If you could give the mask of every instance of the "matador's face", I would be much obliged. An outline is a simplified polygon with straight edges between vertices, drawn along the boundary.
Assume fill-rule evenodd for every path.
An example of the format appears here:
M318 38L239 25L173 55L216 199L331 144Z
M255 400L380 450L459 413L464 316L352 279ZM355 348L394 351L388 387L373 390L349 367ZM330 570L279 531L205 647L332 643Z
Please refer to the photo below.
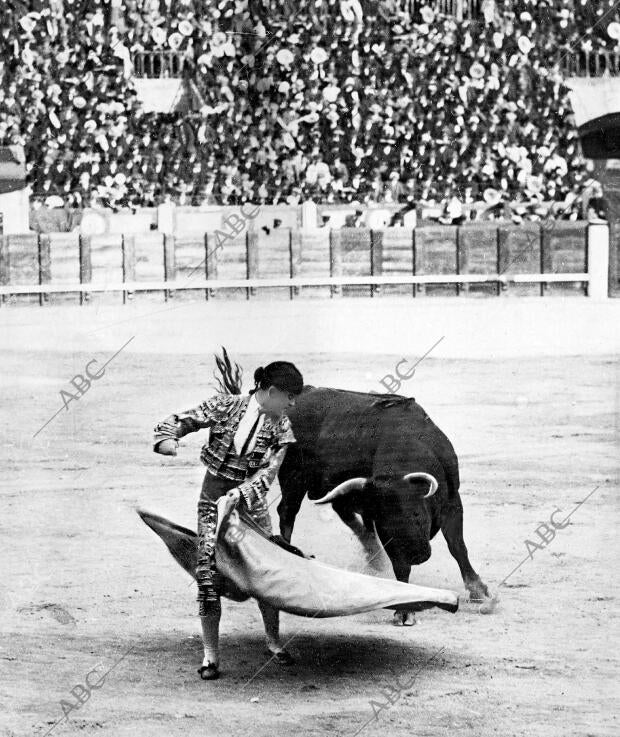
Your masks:
M272 385L265 392L264 397L260 400L267 413L279 417L287 412L287 410L295 406L296 395L291 392L285 392Z

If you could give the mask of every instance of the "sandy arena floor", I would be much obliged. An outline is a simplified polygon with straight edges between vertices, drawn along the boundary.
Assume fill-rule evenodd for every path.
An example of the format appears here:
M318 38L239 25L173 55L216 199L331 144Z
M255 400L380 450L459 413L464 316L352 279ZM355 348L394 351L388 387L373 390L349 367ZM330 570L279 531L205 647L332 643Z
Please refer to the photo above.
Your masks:
M452 360L428 357L400 392L415 397L452 439L460 459L467 542L474 567L501 599L496 613L484 617L467 601L455 615L437 610L421 613L414 628L395 628L387 611L319 621L282 614L283 632L297 663L289 669L265 664L262 625L255 601L237 604L225 600L221 631L222 679L203 683L195 672L201 658L194 585L132 510L137 504L193 528L202 468L198 460L200 435L185 438L178 458L163 458L151 452L151 426L171 412L194 405L211 393L212 356L150 355L127 347L85 395L33 436L61 405L60 390L91 359L108 360L109 353L4 349L0 372L5 398L3 404L2 540L0 610L3 634L0 656L0 728L9 737L83 734L114 737L137 734L160 737L364 735L599 737L617 735L618 617L616 575L618 556L618 364L613 356L530 359ZM381 389L377 382L402 356L305 354L287 356L301 368L307 383L355 389ZM364 554L340 520L303 504L292 542L330 564L364 570ZM440 535L433 543L433 558L412 573L412 582L464 592L457 567ZM559 507L564 518L596 489L545 549L537 550L498 590L498 584L529 555L524 540L539 540L535 531ZM72 705L88 679L99 686L63 719L63 705ZM269 356L237 355L247 376ZM397 681L406 686L385 709L385 686ZM392 576L385 557L377 574Z

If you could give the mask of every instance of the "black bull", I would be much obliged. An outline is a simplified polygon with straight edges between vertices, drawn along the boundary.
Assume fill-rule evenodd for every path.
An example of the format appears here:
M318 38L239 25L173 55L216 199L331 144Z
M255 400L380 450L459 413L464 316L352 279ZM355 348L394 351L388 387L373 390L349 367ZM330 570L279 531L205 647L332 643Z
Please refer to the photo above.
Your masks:
M392 564L395 575L399 581L408 582L412 566L425 562L431 555L430 541L441 528L451 554L459 565L462 577L471 599L479 601L490 595L487 588L471 565L463 537L463 509L460 497L458 460L451 442L413 399L396 395L381 395L319 387L306 386L288 413L297 442L289 447L278 475L283 497L278 507L281 535L290 542L296 516L306 493L311 500L318 500L335 487L353 478L366 479L365 486L347 492L333 501L333 509L348 526L361 537L372 532L373 526ZM431 475L439 482L436 493L428 498L422 499L429 491L429 481L422 478L403 480L404 475L419 471Z

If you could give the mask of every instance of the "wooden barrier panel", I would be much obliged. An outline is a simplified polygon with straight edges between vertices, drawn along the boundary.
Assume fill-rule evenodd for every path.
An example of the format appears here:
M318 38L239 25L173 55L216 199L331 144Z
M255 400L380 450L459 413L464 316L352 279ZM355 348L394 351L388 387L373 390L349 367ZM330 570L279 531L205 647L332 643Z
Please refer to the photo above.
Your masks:
M245 227L234 239L226 231L189 235L136 234L79 236L75 233L9 236L0 238L0 283L20 287L14 297L5 290L13 302L49 301L130 300L140 296L153 299L240 298L289 298L297 296L456 294L497 294L499 282L504 295L581 294L588 279L587 234L595 228L584 222L548 221L541 223L488 223L453 226L424 226L414 231L402 228L371 230L358 228L299 230L276 228L267 232ZM603 272L608 261L602 249L589 251L603 263ZM205 279L229 281L222 289L205 284ZM66 295L58 289L65 283L69 289ZM571 283L570 274L577 275L577 281ZM326 285L320 281L331 276Z
M415 274L457 274L457 226L424 226L415 230ZM418 295L446 296L457 294L457 285L418 285Z
M383 269L383 229L371 229L370 238L370 267L372 276L381 276ZM371 296L374 297L381 294L383 285L373 284L371 287Z
M305 231L293 231L291 245L292 258L291 268L293 277L322 277L329 276L331 267L330 252L330 233L328 229L318 229ZM305 287L293 287L293 295L305 298L323 298L331 296L331 288L327 286L309 286Z
M207 237L208 244L209 260L219 279L234 278L248 278L248 256L247 231L243 231L238 237L227 239L218 238L215 233L209 233ZM210 296L219 300L226 299L238 299L249 298L249 289L236 287L219 290L210 290ZM209 272L209 278L214 278L213 272Z
M498 243L498 225L493 223L483 224L476 224L472 223L458 227L458 274L497 274L499 270L498 263L499 258ZM466 284L458 286L458 293L468 296L486 296L499 294L499 284Z
M135 280L140 282L153 281L163 281L165 277L164 241L162 233L152 232L133 236L134 240L134 262ZM155 292L134 292L134 299L139 300L163 302L164 298L161 291Z
M51 255L50 238L49 234L40 234L38 238L39 262L39 280L40 284L51 284ZM49 295L44 294L39 296L39 304L43 305L49 301Z
M609 295L613 297L620 297L620 221L616 219L619 216L610 216L609 229L610 227L609 270ZM617 196L620 200L620 191ZM615 211L620 212L620 209Z
M591 175L601 183L603 187L604 197L607 203L606 210L609 228L608 261L608 295L612 297L620 297L620 170L617 159L607 158L594 161L594 170ZM598 249L597 237L593 245Z
M65 284L75 284L80 282L80 238L78 233L52 233L42 235L41 238L49 239L50 277L50 284L54 285ZM76 304L81 302L80 295L73 293L49 294L49 304Z
M0 227L0 286L7 286L10 282L9 276L10 266L8 244L8 236L2 235L2 227ZM12 295L2 295L0 298L0 306L3 306L11 301ZM2 221L0 218L0 226L2 226Z
M543 229L542 240L542 263L543 273L584 273L587 269L587 222L580 221L576 222L557 222L554 226ZM587 293L587 285L582 282L565 283L542 284L542 295L571 295Z
M610 297L609 281L610 271L610 228L608 222L594 222L588 224L587 235L587 260L588 264L587 281L587 294L589 298L599 301L606 300ZM576 279L581 275L575 274Z
M8 240L8 283L39 285L39 248L38 239L35 234L26 234L24 235L13 235L5 236ZM37 295L19 295L14 298L15 304L38 304L40 300Z
M122 253L122 262L123 280L127 283L135 283L135 277L136 258L135 247L135 235L130 233L128 234L123 234L121 243ZM123 303L134 300L134 292L129 291L122 294Z
M499 274L529 274L541 274L541 223L523 223L518 225L500 225L498 234L499 246ZM505 296L535 296L541 294L541 284L512 284L503 286L501 293ZM544 222L544 227L552 227L554 221Z
M372 232L373 256L373 275L379 275L390 276L414 274L414 234L412 229L406 228L392 228ZM401 295L406 296L415 296L415 285L383 285L375 293L385 296ZM379 234L381 238L381 248L379 248Z
M187 289L174 291L174 301L190 301L206 298L206 289L199 293L192 289L192 283L205 278L207 274L206 251L206 241L203 234L182 235L178 234L173 237L174 243L174 258L176 281L186 285ZM168 237L167 244L172 243L172 238Z
M342 234L340 229L330 231L330 277L340 277L343 275L342 252ZM342 297L342 286L334 286L331 290L331 297Z
M94 235L90 237L90 262L91 282L97 284L116 284L123 279L123 264L122 235L110 235ZM108 293L91 293L88 301L106 303L123 301L122 293L114 292ZM87 265L84 261L84 281L88 281L87 276Z
M164 233L164 273L166 281L176 281L176 267L175 244L175 236L170 234ZM165 290L164 297L166 301L174 296L172 291Z
M371 275L371 231L363 228L343 228L339 231L340 237L340 253L341 275L366 276ZM367 286L342 286L342 295L347 297L360 296L367 297L371 295L371 288Z
M255 274L250 271L250 279L253 275L258 278L281 277L291 277L291 229L278 227L267 233L261 229L249 235L249 241L253 243L256 255ZM267 299L291 299L291 288L269 288L260 290L259 295Z

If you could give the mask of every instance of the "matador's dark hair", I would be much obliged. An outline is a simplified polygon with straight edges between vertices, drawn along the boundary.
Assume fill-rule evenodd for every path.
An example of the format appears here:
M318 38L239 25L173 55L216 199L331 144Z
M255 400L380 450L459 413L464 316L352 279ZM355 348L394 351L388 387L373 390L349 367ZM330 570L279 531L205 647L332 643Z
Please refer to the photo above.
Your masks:
M275 361L264 367L257 368L254 373L255 386L248 394L253 394L259 389L267 389L272 385L284 392L292 393L296 395L301 394L303 387L303 376L296 367L292 363L285 361Z

